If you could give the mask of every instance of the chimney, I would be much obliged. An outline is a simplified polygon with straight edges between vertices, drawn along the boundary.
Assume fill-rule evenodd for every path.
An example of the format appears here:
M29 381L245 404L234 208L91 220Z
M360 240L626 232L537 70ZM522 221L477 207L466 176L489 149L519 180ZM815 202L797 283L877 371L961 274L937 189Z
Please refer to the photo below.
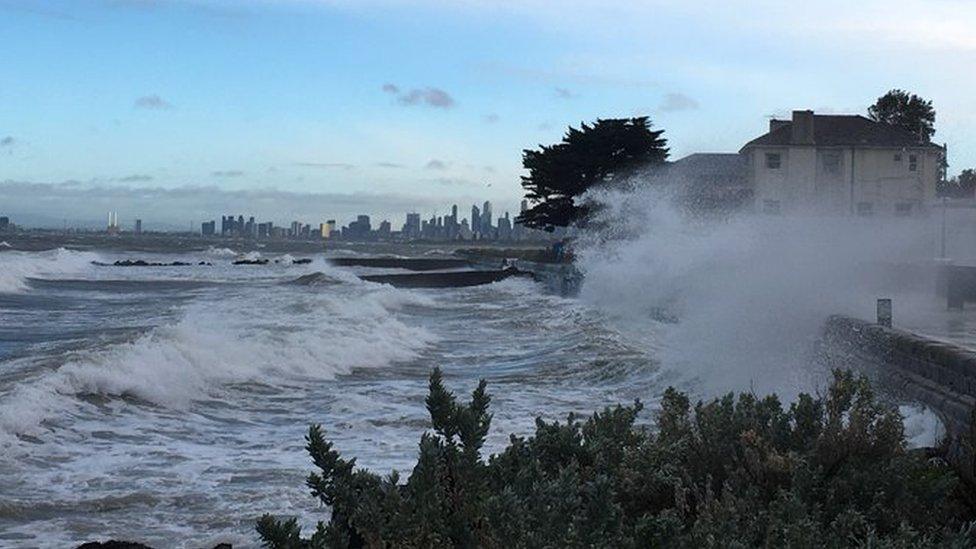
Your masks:
M799 111L797 110L792 112L792 125L791 142L794 144L814 144L814 114L812 110L805 110Z
M770 119L769 124L769 132L771 133L782 127L789 125L791 122L788 120Z

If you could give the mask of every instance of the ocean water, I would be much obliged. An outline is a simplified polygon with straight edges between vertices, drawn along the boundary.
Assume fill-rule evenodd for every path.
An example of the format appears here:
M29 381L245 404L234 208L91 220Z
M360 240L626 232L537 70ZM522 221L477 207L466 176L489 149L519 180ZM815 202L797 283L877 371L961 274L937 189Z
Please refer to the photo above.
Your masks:
M588 301L548 295L530 281L514 280L468 289L405 290L359 281L356 270L331 267L320 254L294 254L315 259L310 265L293 265L289 255L264 255L281 262L262 266L232 266L234 249L156 253L121 251L0 251L0 547L54 547L107 538L136 540L162 547L201 547L225 541L244 547L255 546L254 521L263 513L297 516L306 527L328 516L303 486L311 466L302 440L309 424L320 423L341 452L376 472L409 471L428 420L423 404L429 370L441 366L450 388L468 394L480 378L488 379L494 417L488 451L501 449L510 433L531 434L536 415L554 419L640 398L652 404L667 384L681 381L659 368L655 330L622 330ZM124 268L94 265L124 259L190 262L193 266Z
M659 395L671 384L701 399L733 391L778 394L787 403L802 391L822 394L830 379L829 367L817 359L818 340L824 320L833 313L872 319L878 296L895 300L895 325L973 345L975 322L963 315L946 315L928 280L936 235L928 219L873 220L734 216L720 220L689 219L653 186L599 195L605 230L582 234L575 247L577 264L586 276L578 297L556 297L524 278L466 289L405 290L361 281L356 275L396 271L333 267L318 253L251 251L245 257L278 260L263 266L232 266L240 250L218 247L186 252L187 243L151 252L113 249L22 251L0 248L0 546L49 547L114 537L165 547L202 547L225 541L244 547L255 546L254 521L264 513L298 517L307 528L328 515L308 493L303 481L311 468L302 440L309 424L320 423L342 453L375 472L410 471L429 418L424 407L429 371L439 365L451 390L468 394L482 377L488 380L494 417L486 451L499 451L512 434L532 434L536 417L559 419L639 398L649 405L639 420L650 423ZM925 408L900 403L911 445L934 445L942 430L937 416ZM338 255L369 254L436 255L450 250L387 247L329 252ZM95 265L128 259L193 263L185 267L112 267ZM310 265L291 264L298 257L314 259Z

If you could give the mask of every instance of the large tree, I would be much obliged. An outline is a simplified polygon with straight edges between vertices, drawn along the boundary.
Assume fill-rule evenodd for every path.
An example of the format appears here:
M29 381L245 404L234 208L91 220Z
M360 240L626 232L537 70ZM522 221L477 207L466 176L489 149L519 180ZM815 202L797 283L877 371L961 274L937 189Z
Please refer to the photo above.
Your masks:
M662 130L653 130L647 116L625 119L599 119L591 125L583 123L579 129L570 127L560 143L523 151L523 167L530 173L522 178L522 185L526 190L526 197L534 205L515 220L529 227L551 231L555 228L585 221L588 214L587 206L576 203L578 197L595 186L618 181L644 167L663 164L669 156Z
M976 172L972 169L965 169L957 176L947 180L939 185L939 195L948 198L974 198L976 195Z
M935 132L934 126L936 118L936 113L930 100L926 100L916 95L900 89L894 89L879 98L868 110L869 117L873 120L899 126L908 130L918 137L920 141L929 141Z

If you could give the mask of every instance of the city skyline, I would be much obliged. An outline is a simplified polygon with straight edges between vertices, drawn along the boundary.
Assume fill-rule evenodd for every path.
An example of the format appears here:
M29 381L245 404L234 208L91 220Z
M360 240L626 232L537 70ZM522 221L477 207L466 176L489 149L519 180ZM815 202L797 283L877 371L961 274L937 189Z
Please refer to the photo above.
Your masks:
M310 228L322 231L328 224L331 231L339 232L365 219L367 226L373 221L379 221L379 227L386 224L388 233L406 234L412 218L416 220L417 236L424 232L426 238L431 238L423 229L428 225L443 224L447 226L466 227L465 239L470 239L473 233L489 234L492 229L499 229L497 223L504 219L509 231L515 226L514 221L518 214L527 208L529 202L523 198L516 209L504 209L495 217L488 216L467 218L459 215L460 210L457 204L452 204L447 213L435 211L424 213L409 211L401 212L400 217L376 216L366 213L359 213L345 219L322 216L284 221L264 218L259 215L238 213L230 214L225 213L213 218L206 217L203 221L182 226L158 225L145 222L143 217L136 217L119 219L119 212L111 209L107 213L107 224L104 215L100 224L94 221L81 225L72 225L64 221L58 226L41 226L26 224L0 211L0 222L2 229L79 230L89 232L107 232L111 234L152 232L199 233L205 236L242 236L267 238L272 237L272 228L279 230L284 229L285 233L273 233L277 237L293 237L303 226L306 234ZM472 212L493 208L490 201L483 201L480 210L478 204L472 204ZM457 232L444 236L452 239L458 236Z

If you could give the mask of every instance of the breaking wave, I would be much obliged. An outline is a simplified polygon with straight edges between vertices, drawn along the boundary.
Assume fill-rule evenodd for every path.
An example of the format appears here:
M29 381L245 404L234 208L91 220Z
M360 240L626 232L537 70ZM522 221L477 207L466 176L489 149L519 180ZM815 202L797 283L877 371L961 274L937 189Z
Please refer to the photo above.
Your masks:
M34 433L45 420L58 417L67 411L92 406L86 394L109 398L126 397L161 407L184 410L198 400L233 397L233 386L243 383L256 383L273 386L293 380L329 380L359 368L376 368L415 358L436 339L424 327L408 325L393 314L403 307L433 305L426 297L382 286L361 284L341 292L301 292L286 286L257 295L241 295L216 302L199 302L187 308L180 321L156 328L130 342L87 351L59 367L19 383L0 403L0 430L9 435Z
M29 289L29 280L33 278L41 278L46 279L83 273L91 267L92 262L100 259L100 255L90 252L82 252L58 248L58 249L39 252L5 252L0 255L0 293L19 293Z
M212 257L216 257L233 258L238 256L238 252L226 247L219 247L209 246L203 253L208 256Z

